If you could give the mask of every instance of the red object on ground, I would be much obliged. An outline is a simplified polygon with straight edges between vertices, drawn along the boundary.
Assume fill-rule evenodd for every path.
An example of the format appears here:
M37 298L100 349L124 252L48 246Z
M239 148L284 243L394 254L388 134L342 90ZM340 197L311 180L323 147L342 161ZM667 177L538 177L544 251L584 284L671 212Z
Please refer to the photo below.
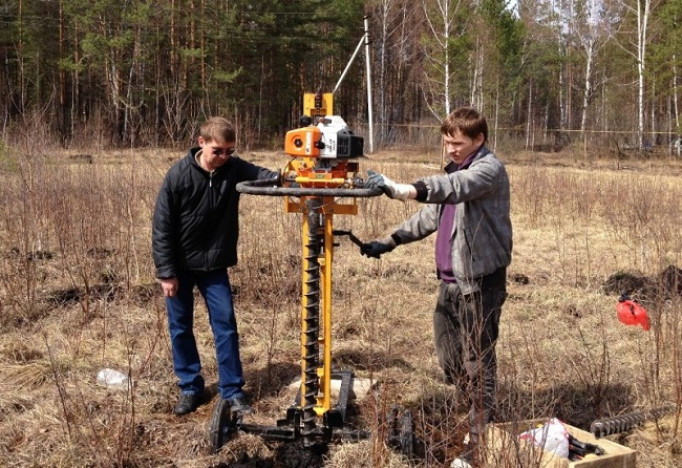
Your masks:
M629 298L625 297L620 299L616 306L618 318L621 323L628 325L641 325L645 331L650 329L650 325L648 315L646 309Z

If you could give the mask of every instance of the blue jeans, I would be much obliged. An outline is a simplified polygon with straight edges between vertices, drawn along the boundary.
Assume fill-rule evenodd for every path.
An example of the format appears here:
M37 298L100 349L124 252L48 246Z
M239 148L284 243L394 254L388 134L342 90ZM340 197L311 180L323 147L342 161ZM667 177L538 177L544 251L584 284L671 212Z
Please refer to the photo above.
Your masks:
M176 297L166 297L174 369L182 393L197 393L203 391L205 384L201 372L201 363L193 331L194 311L193 288L197 286L206 304L215 342L219 380L218 387L222 398L227 399L241 394L244 383L239 351L238 333L229 278L226 270L207 273L181 272L178 276L178 289Z

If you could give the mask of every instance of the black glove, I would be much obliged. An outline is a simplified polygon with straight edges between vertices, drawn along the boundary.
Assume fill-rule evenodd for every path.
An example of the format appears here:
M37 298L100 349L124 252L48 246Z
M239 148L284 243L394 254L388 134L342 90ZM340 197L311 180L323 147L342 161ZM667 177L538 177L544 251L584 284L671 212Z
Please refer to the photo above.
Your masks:
M268 184L271 184L278 187L282 186L283 176L283 174L281 170L276 170L278 171L271 171L274 173L271 175L266 179Z
M390 252L395 249L397 245L395 241L392 236L389 236L384 238L372 241L371 242L362 244L361 249L362 254L368 257L375 258L379 259L382 254Z

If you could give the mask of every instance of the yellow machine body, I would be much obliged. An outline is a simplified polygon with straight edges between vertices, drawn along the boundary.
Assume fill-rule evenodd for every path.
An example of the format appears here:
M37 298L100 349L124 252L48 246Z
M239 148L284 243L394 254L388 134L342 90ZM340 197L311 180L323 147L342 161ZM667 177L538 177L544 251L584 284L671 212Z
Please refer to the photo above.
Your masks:
M301 345L302 360L301 379L301 396L309 393L306 382L314 374L317 378L314 412L320 418L332 408L331 389L331 379L332 269L334 243L333 226L333 214L344 214L355 215L358 211L355 197L341 201L332 196L305 196L295 197L285 196L285 212L303 214L302 239L303 266L302 271L302 322ZM312 118L311 125L289 131L285 135L285 151L291 158L285 169L285 182L292 186L321 189L352 188L354 178L359 170L358 163L347 159L322 158L319 143L323 137L322 130L316 125L333 112L333 93L304 93L304 114ZM319 366L315 369L308 368L311 334L316 334L319 348ZM318 330L308 330L308 316L312 303L318 296L320 301ZM309 271L309 262L312 257L319 266L319 286ZM316 207L315 214L319 214L319 226L310 226L311 200ZM321 247L313 251L310 246L319 241ZM311 228L315 239L311 243ZM319 291L310 291L319 287Z
M346 235L363 250L364 244L349 231L333 230L334 215L354 215L358 213L357 198L382 195L380 190L366 187L359 172L359 164L352 158L363 157L363 138L352 134L341 117L333 114L333 102L331 93L306 93L304 100L306 114L301 120L301 127L286 133L285 150L290 159L280 179L281 186L272 186L271 180L239 182L237 191L251 194L284 196L286 213L299 213L302 219L301 304L301 384L294 405L287 409L286 419L277 420L277 427L245 424L239 411L231 412L229 404L219 404L214 412L211 429L211 442L214 449L219 449L237 430L262 434L275 440L288 441L302 438L304 448L313 447L339 437L349 440L368 439L369 433L346 426L346 415L353 379L352 371L332 369L332 266L336 235ZM407 419L403 418L400 435L395 435L395 415L389 422L392 428L389 443L402 442L409 433L404 430ZM332 402L331 387L332 379L340 381L338 394Z
M304 93L303 104L304 114L313 117L318 117L333 114L333 93L323 93L319 92L317 93Z

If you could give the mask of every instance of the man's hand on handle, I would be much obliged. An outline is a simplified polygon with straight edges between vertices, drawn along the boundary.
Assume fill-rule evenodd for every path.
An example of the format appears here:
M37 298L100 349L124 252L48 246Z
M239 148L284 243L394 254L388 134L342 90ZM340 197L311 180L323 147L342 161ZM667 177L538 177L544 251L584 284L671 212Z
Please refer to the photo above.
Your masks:
M397 245L395 241L392 236L389 236L384 238L376 240L366 243L361 246L361 253L368 257L375 258L379 259L382 254L390 252L395 249Z
M397 183L382 174L369 169L367 172L368 176L364 186L366 188L380 188L389 198L403 200L403 201L416 196L416 188L411 184L403 184Z

